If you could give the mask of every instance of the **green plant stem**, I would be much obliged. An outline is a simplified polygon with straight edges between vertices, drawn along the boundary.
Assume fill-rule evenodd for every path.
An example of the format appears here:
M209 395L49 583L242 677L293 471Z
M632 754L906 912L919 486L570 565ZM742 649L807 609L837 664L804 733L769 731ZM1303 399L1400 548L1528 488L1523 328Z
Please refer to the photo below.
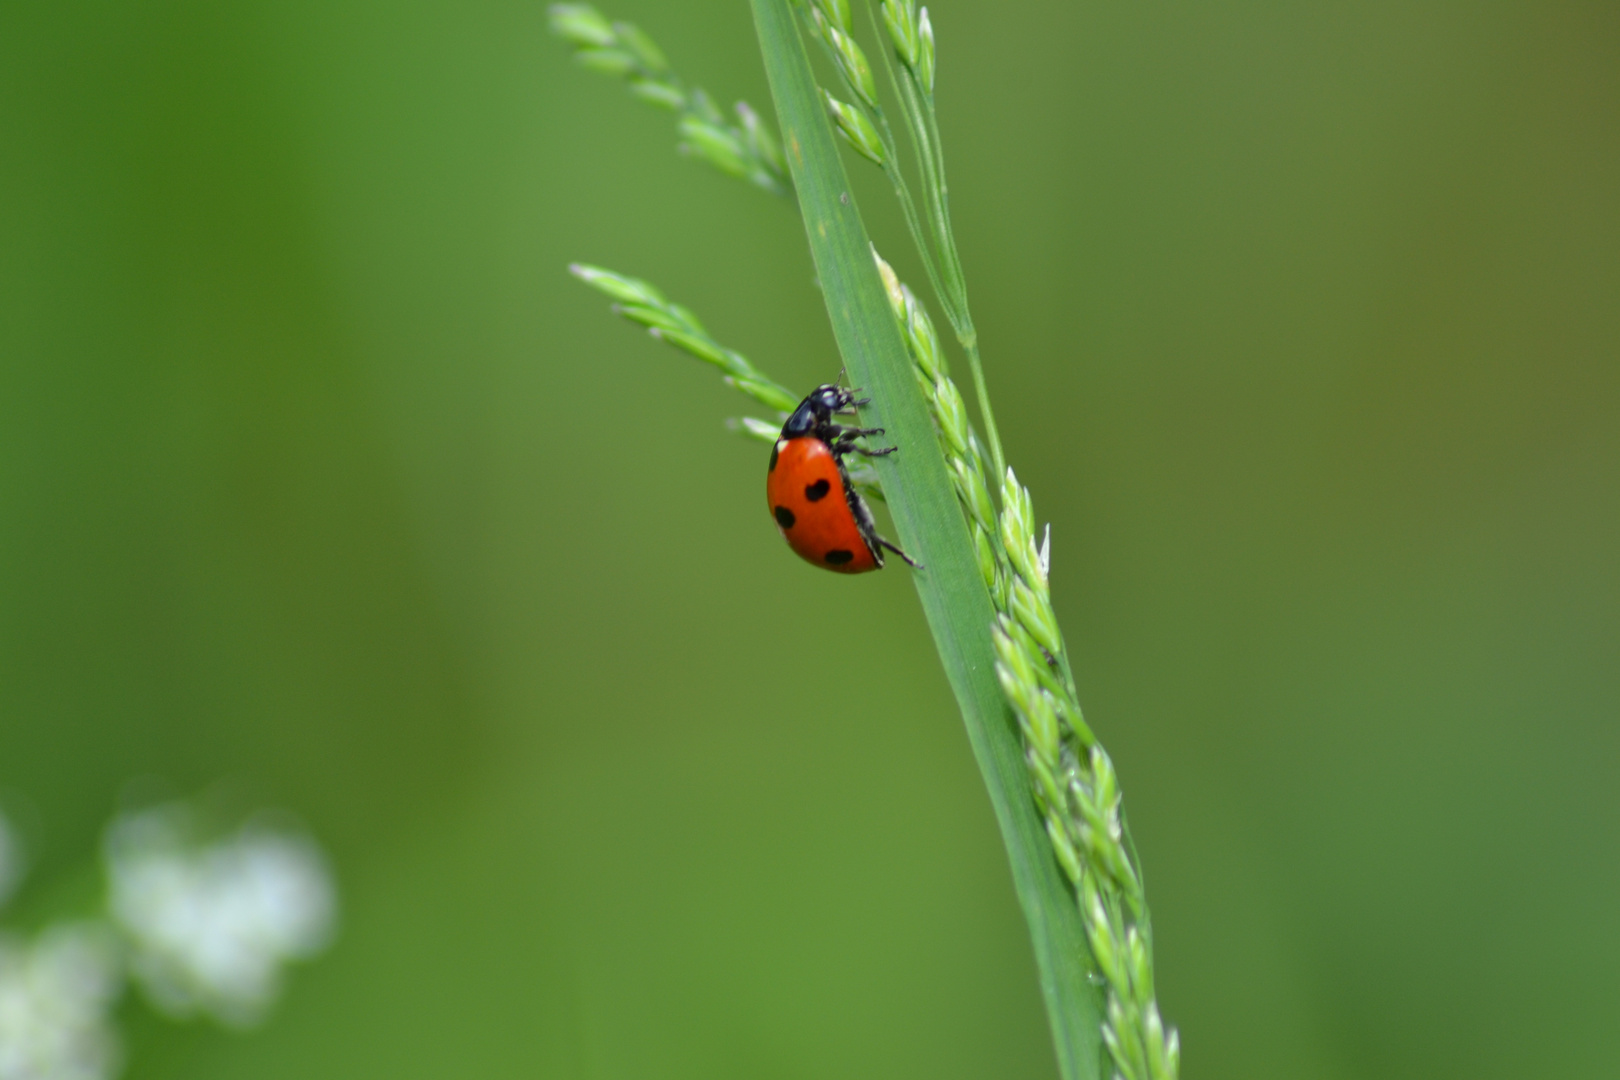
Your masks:
M899 161L898 149L884 111L874 108L886 146L888 164L883 167L894 187L933 288L967 358L988 447L998 482L1006 473L1006 461L987 390L977 336L968 305L964 276L949 214L948 189L933 94L918 83L914 72L903 65L899 76L887 49L879 48L882 63L897 97L919 162L924 203L934 233L931 241L924 233ZM869 5L875 35L884 39Z
M837 343L853 380L872 395L861 421L884 426L901 451L877 463L899 539L925 567L912 576L986 784L1008 854L1017 896L1029 926L1061 1072L1065 1080L1098 1080L1101 1056L1102 996L1089 977L1091 970L1081 922L1072 894L1054 860L1034 802L1018 734L995 674L995 657L988 632L995 613L907 350L892 314L843 167L834 135L788 0L751 0L766 68L811 249Z
M967 299L965 280L951 222L942 143L932 94L916 84L914 74L908 70L903 79L905 109L913 118L913 125L919 133L919 155L924 158L925 187L935 208L937 233L936 246L945 265L945 275L955 289L953 330L967 357L986 439L997 477L1005 476L1006 462L986 385L976 330L973 324Z
M1006 464L997 428L990 403L977 341L976 332L968 320L966 339L959 338L967 357L977 399L981 418L984 424L986 440L997 474L1004 476L1006 472Z

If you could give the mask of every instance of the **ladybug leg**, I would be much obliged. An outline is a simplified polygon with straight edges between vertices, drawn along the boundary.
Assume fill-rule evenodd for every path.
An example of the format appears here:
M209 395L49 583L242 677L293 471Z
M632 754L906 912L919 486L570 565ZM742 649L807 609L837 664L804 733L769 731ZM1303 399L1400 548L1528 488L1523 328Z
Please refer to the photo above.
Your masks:
M853 452L869 458L886 456L897 451L898 446L892 446L876 450L867 449L851 442L849 443L841 443L833 447L834 453L841 454Z
M877 535L876 539L878 544L897 555L905 562L914 569L924 569L923 565L915 561L910 557L899 547L885 538Z
M922 565L914 561L898 546L879 535L869 507L850 482L841 457L836 457L836 461L843 483L846 499L862 538L879 567L883 566L882 550L886 549L893 552L914 569L923 569ZM882 451L859 451L872 456L894 452L892 447ZM861 450L852 445L851 449Z
M841 456L853 452L868 457L884 456L895 451L898 447L891 447L880 450L871 450L857 445L856 439L868 435L882 434L885 430L881 428L866 429L862 428L841 428L832 437L830 447L835 455Z

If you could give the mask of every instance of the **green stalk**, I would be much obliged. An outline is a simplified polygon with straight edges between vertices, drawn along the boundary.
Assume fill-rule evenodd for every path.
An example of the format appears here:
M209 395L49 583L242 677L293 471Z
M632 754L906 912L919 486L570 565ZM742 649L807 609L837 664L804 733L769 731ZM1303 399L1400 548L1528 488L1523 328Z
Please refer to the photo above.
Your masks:
M864 226L853 199L829 119L788 0L750 0L789 164L835 337L853 381L871 394L861 422L883 426L901 451L876 462L900 541L926 568L912 575L990 797L1011 864L1015 889L1030 930L1061 1073L1065 1080L1098 1080L1101 1060L1102 994L1094 984L1079 911L1057 864L1034 801L1019 735L997 679L996 658L988 632L995 615L930 416L873 258Z
M1006 462L990 402L977 338L967 301L965 282L949 213L947 183L943 161L943 146L938 127L932 91L919 84L916 71L904 64L898 77L887 49L879 49L880 58L902 109L922 176L923 197L933 231L932 239L923 231L907 185L889 123L879 107L871 110L879 119L888 159L883 168L890 178L905 213L907 224L933 287L967 359L996 478L1005 476ZM871 6L867 8L876 34L882 41Z

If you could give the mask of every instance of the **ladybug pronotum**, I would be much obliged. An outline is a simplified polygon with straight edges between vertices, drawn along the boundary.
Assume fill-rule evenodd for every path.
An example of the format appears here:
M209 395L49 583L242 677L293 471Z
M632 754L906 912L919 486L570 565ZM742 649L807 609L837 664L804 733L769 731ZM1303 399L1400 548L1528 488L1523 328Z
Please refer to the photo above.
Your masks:
M883 548L893 552L913 567L919 566L898 547L878 534L870 511L850 480L841 458L852 451L872 458L894 452L895 447L871 451L855 444L860 436L880 434L884 431L837 424L835 417L848 414L861 403L852 391L832 385L821 385L805 397L785 423L771 453L767 481L768 505L781 533L794 552L812 564L840 573L855 574L883 568Z

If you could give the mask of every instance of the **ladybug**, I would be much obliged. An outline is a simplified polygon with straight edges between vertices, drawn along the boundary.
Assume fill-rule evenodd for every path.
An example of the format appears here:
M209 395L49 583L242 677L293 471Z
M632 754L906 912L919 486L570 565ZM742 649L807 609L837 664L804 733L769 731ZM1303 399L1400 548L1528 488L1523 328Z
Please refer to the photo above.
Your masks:
M833 385L821 385L804 398L785 423L770 455L767 479L768 505L781 533L793 551L808 562L839 573L854 574L880 569L884 566L883 548L893 552L914 568L921 567L892 542L878 535L870 510L852 484L841 459L850 452L876 458L896 451L896 446L872 451L855 444L860 436L883 434L883 429L845 426L834 421L836 416L852 414L854 407L868 403L850 390Z

